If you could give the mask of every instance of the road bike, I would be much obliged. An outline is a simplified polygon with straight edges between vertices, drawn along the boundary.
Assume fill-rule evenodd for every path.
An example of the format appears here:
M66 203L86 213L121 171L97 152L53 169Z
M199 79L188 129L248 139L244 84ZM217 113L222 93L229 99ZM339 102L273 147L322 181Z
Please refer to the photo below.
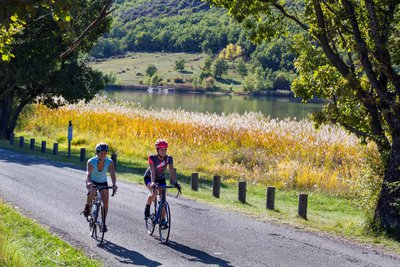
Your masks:
M166 199L166 194L167 188L175 188L175 186L170 186L155 184L154 190L163 189L160 196L159 192L157 198L155 198L153 207L151 209L150 216L145 221L146 228L149 235L153 235L155 228L158 223L159 226L159 235L160 241L164 244L168 242L170 233L171 225L171 213L169 205ZM176 187L178 190L177 196L182 193L180 187ZM164 214L163 212L164 209Z
M113 189L113 187L107 186L95 186L97 195L95 199L92 201L91 208L92 206L91 211L88 217L87 216L87 220L89 224L90 235L95 239L98 246L101 246L102 242L103 242L104 238L105 231L104 230L106 226L105 221L105 214L104 205L101 192L106 189ZM113 190L112 196L116 195L115 194L115 191Z

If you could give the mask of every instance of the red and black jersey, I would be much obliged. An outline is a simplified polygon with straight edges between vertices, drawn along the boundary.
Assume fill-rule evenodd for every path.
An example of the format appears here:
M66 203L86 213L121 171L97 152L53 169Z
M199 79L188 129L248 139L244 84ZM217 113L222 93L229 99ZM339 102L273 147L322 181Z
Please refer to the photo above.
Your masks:
M149 164L153 164L155 168L155 179L157 180L164 179L165 177L165 171L167 167L167 165L172 164L173 164L173 160L172 156L170 156L166 155L162 160L157 154L153 154L148 157L148 160ZM148 167L145 173L144 177L146 178L150 178L151 176L151 171L150 167Z

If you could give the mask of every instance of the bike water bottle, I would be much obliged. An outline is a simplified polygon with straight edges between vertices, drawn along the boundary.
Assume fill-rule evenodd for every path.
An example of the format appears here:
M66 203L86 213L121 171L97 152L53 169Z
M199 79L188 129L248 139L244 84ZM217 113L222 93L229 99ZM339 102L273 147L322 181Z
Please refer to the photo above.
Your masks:
M96 218L97 212L97 205L95 204L93 204L92 209L92 214L93 218Z

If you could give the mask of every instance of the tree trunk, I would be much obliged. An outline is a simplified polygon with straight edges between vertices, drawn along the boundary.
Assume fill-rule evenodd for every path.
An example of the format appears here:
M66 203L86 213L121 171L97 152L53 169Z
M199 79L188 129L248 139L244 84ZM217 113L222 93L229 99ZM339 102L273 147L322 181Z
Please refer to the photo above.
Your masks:
M12 110L12 98L10 97L4 97L6 98L0 100L0 138L5 139L9 139L11 134L14 130L14 127L10 128L10 122Z
M387 233L397 239L400 239L400 133L395 133L393 136L392 146L389 159L387 163L378 203L375 210L375 222L384 228Z

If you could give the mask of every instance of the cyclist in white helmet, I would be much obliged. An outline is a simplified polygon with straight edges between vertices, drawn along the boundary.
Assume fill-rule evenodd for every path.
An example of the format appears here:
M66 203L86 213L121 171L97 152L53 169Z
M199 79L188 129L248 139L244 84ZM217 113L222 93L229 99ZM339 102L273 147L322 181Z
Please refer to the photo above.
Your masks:
M88 191L86 204L83 213L86 218L90 213L90 204L96 196L96 191L95 186L108 186L107 177L107 171L109 171L112 182L114 192L116 192L118 187L116 185L116 174L114 164L112 159L108 158L107 155L109 148L106 143L100 143L95 146L96 151L96 155L88 160L87 165L87 172L86 187ZM104 203L105 217L107 216L109 197L109 190L102 190L102 199ZM105 231L107 231L107 227L105 225Z

